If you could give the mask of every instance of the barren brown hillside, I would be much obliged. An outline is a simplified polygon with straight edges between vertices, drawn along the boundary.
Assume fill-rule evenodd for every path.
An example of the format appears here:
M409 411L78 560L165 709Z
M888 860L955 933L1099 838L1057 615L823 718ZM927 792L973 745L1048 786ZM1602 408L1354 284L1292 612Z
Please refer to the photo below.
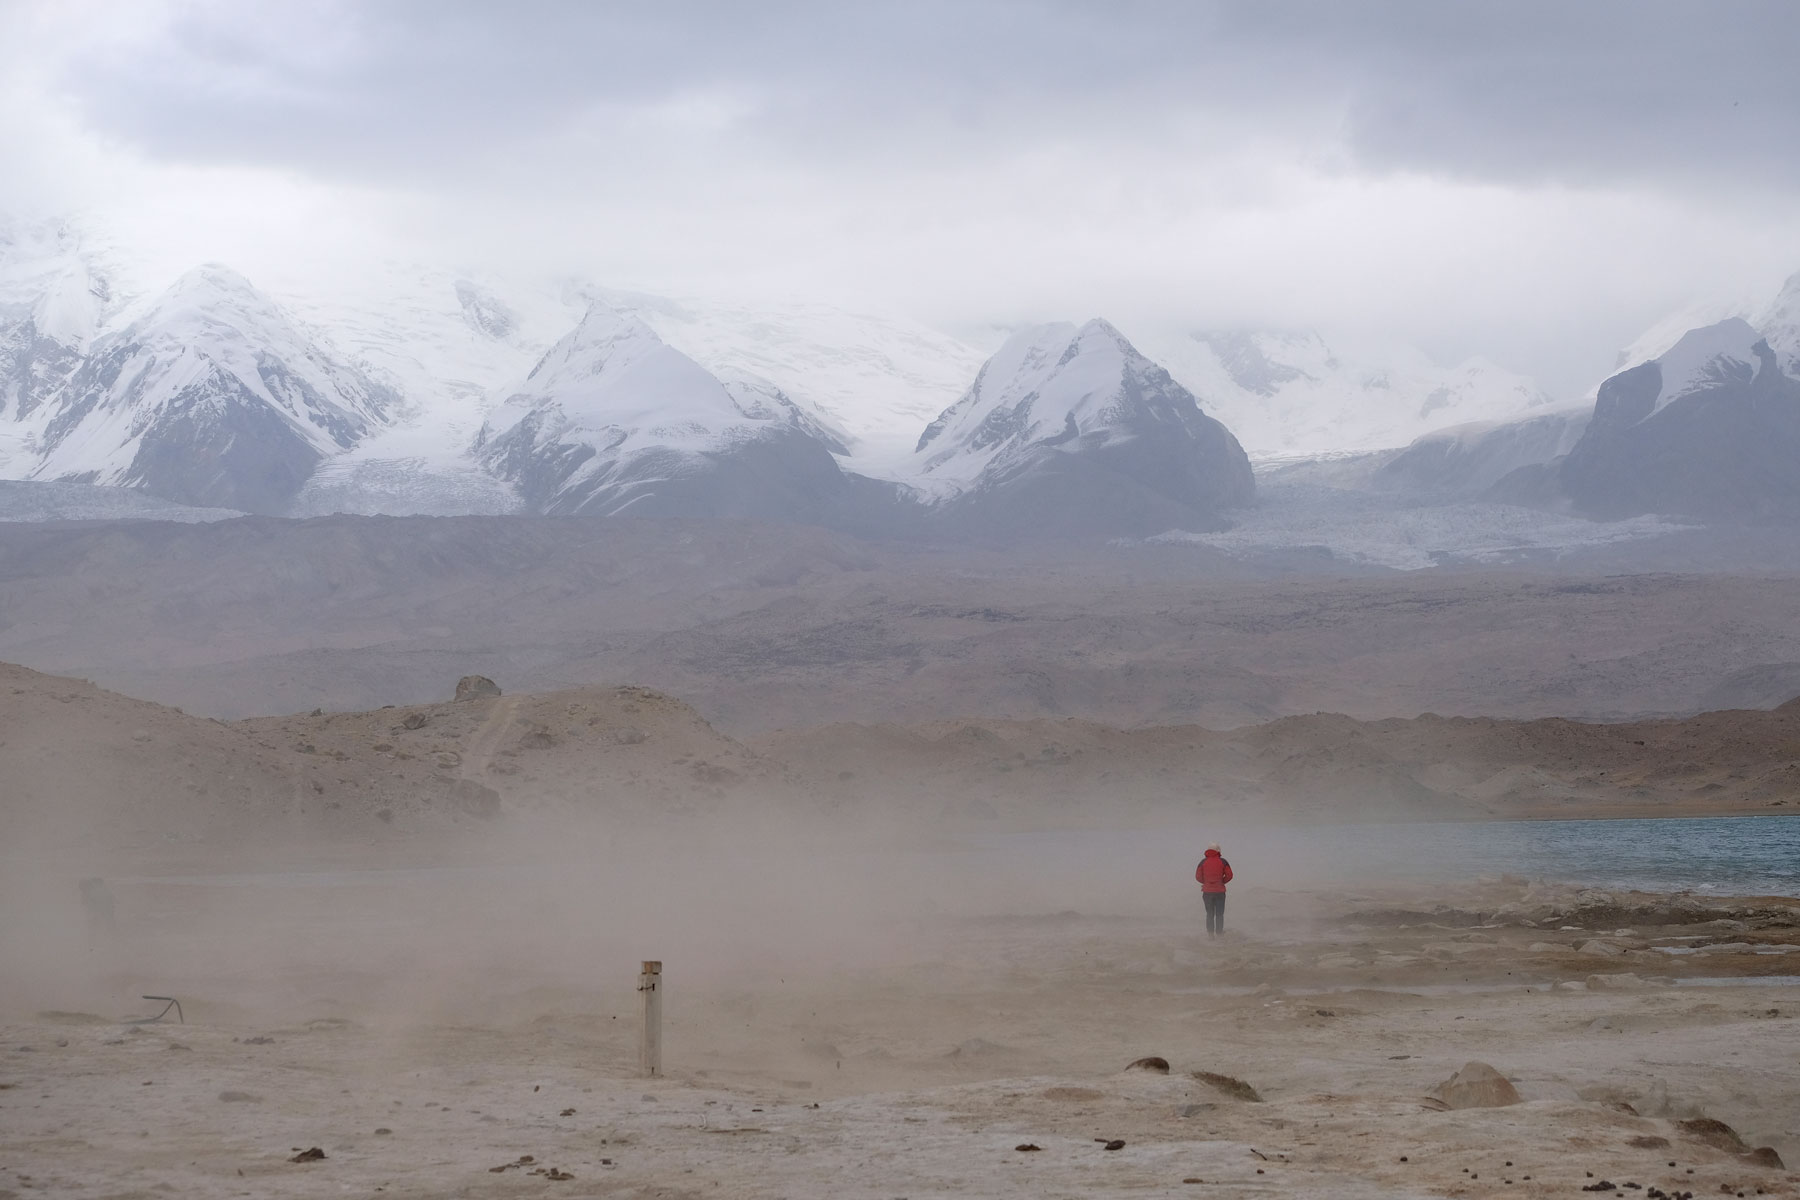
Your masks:
M582 689L224 723L110 693L85 682L0 666L0 775L7 783L1 820L8 835L169 848L217 840L253 842L278 856L284 835L384 844L531 814L582 813L623 828L712 813L868 820L885 815L966 825L1001 820L1010 826L1132 822L1200 812L1229 813L1235 820L1454 818L1773 812L1800 810L1800 705L1621 724L1427 717L1364 722L1332 713L1290 718L1222 733L1189 724L1124 730L1086 721L957 721L917 726L838 724L741 743L717 733L685 703L645 688Z

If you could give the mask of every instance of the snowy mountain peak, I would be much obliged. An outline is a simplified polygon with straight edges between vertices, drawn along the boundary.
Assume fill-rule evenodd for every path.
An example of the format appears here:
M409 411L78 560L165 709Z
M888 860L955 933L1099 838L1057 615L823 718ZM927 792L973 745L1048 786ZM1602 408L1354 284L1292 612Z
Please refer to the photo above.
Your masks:
M1666 352L1656 360L1661 373L1661 386L1651 412L1656 412L1687 395L1732 381L1747 382L1754 377L1759 360L1753 348L1763 337L1746 320L1733 317L1708 326L1688 331Z
M740 376L727 383L666 343L638 317L595 302L577 327L555 344L483 426L473 448L478 459L501 478L516 485L529 503L549 512L670 511L708 492L697 480L732 476L725 463L752 453L753 442L784 442L774 455L812 476L838 478L830 441L803 408L767 381ZM778 501L744 484L749 471L729 480L734 503L766 511Z
M1220 510L1248 502L1255 490L1248 460L1228 430L1201 412L1195 398L1106 321L1094 319L1079 327L1062 322L1019 330L984 364L966 395L935 419L919 442L908 483L928 503L967 510L971 520L1021 535L1056 527L1080 531L1186 527L1217 522Z
M691 359L664 343L648 326L636 318L595 303L578 325L547 351L489 426L514 423L527 412L553 406L568 425L592 432L611 428L625 434L673 435L684 429L708 436L743 416L720 381Z
M207 263L185 272L160 294L139 303L123 314L126 329L140 337L187 338L208 332L238 338L276 332L284 336L298 336L291 323L272 300L240 273L220 263Z
M1768 306L1760 312L1753 323L1765 336L1787 374L1800 379L1800 272L1796 272L1786 280L1782 289Z
M1768 341L1785 373L1800 379L1800 271L1789 276L1774 297L1766 302L1750 298L1716 299L1684 308L1656 323L1620 352L1617 362L1619 369L1661 358L1692 332L1736 320L1745 322Z
M1119 396L1128 362L1142 358L1112 324L1095 318L1079 328L1067 322L1025 328L1014 334L982 367L968 393L928 426L916 447L919 453L938 447L921 465L925 473L939 472L942 478L978 475L991 455L1003 449L1082 431L1082 421L1095 422L1106 404Z
M244 277L224 266L208 265L189 271L159 296L133 308L122 327L101 335L36 419L34 478L132 486L181 502L265 512L281 511L322 459L352 446L383 420L395 397L313 340Z

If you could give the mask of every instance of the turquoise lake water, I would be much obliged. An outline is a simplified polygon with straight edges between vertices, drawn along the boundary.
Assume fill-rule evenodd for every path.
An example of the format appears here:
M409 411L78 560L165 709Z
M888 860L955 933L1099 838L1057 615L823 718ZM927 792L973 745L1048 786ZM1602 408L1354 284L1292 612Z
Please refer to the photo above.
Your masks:
M1192 869L1208 841L1220 841L1241 882L1261 881L1288 886L1470 879L1503 874L1649 891L1800 896L1800 815L1681 819L1443 822L1239 829L1197 827L1182 830L1013 834L969 839L976 859L990 857L993 869L1007 873L1029 864L1046 873L1059 870L1116 878L1125 873L1158 877Z

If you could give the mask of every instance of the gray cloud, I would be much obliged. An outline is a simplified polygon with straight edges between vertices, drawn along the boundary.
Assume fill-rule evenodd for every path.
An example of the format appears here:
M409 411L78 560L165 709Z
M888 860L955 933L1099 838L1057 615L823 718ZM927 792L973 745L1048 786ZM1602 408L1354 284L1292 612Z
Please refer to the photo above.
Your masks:
M179 262L216 256L243 265L407 249L504 266L581 270L623 287L852 300L963 324L1090 316L1354 328L1412 339L1445 356L1484 352L1569 391L1610 368L1615 349L1670 308L1717 291L1762 291L1800 264L1800 157L1791 148L1800 120L1800 6L1784 0L1490 0L1311 0L913 0L903 3L520 0L96 0L93 7L0 3L0 208L37 196L88 198Z
M1209 119L1248 137L1334 128L1352 169L1429 171L1499 182L1703 184L1712 172L1731 171L1740 185L1789 189L1800 183L1800 160L1787 146L1800 122L1800 7L1781 0L1440 3L1423 0L1362 3L1070 3L976 0L879 4L585 3L390 2L199 7L178 11L150 45L125 43L73 58L60 81L95 128L177 161L277 164L359 177L455 174L493 149L701 92L736 96L746 104L737 135L799 158L951 158L1006 146L1080 138L1152 141L1189 119Z

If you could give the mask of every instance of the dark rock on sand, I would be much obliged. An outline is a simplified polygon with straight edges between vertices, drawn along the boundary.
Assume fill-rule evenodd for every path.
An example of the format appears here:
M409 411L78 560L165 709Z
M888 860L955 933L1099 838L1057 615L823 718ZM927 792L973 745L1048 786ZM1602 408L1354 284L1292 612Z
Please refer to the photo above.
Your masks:
M1488 1064L1471 1061L1449 1078L1440 1083L1429 1094L1453 1109L1506 1106L1519 1103L1521 1098L1509 1080Z
M1734 1153L1747 1153L1749 1149L1734 1129L1725 1123L1714 1118L1701 1117L1677 1122L1677 1127L1686 1135L1712 1147Z
M1160 1074L1168 1074L1170 1070L1170 1064L1166 1059L1159 1056L1147 1056L1137 1059L1128 1065L1127 1070L1136 1070L1147 1071Z
M484 676L471 675L460 678L456 686L454 696L454 701L464 701L487 697L499 697L502 691L494 681Z
M1261 1102L1262 1098L1255 1088L1242 1080L1226 1075L1205 1071L1192 1072L1192 1077L1200 1081L1234 1099L1249 1102Z

